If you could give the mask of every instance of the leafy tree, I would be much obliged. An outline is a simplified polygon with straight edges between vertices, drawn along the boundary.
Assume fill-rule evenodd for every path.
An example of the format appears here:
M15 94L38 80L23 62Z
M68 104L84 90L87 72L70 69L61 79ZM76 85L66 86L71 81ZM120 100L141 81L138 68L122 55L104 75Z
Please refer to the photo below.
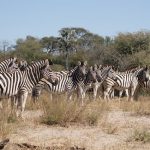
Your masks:
M19 57L27 60L30 61L38 59L43 54L42 51L42 47L38 39L31 36L27 36L25 40L21 39L18 39L16 43L16 49L15 54Z
M58 39L56 37L50 36L52 37L43 37L40 41L41 45L44 51L45 49L47 53L51 54L59 50L58 47Z
M130 55L143 50L145 51L148 50L150 41L150 34L148 33L142 32L139 32L135 33L129 33L123 34L125 33L119 33L119 34L115 39L115 44L117 51L121 54L128 55L128 54Z

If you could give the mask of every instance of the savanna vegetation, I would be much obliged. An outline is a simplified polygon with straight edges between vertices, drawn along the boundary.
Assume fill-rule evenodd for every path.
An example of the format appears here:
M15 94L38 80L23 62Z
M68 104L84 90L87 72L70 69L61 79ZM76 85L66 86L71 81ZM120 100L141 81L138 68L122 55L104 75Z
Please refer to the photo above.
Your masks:
M120 70L124 70L139 65L150 65L150 31L140 31L132 33L120 33L114 37L106 36L105 37L92 33L87 30L83 28L63 28L58 31L60 36L56 37L50 36L46 37L38 38L32 36L28 36L24 39L17 39L15 46L9 46L9 43L6 44L6 42L2 43L0 57L2 60L4 57L17 56L28 61L29 62L47 57L52 59L55 65L56 63L55 69L60 70L64 69L68 69L75 65L78 60L87 60L89 65L97 63L98 64L104 64L113 65Z
M12 112L7 104L7 101L3 101L5 105L4 109L0 110L0 140L9 137L12 142L10 146L12 148L12 143L21 149L22 145L25 150L25 146L17 143L27 143L35 145L42 145L48 149L47 145L49 146L53 145L66 149L66 146L70 150L73 145L73 150L77 149L81 149L77 146L89 149L97 149L97 147L104 149L136 149L140 147L142 149L149 149L150 145L150 121L149 117L150 113L150 105L149 96L140 96L139 101L128 102L124 97L119 101L115 99L109 102L98 99L94 101L85 98L85 105L81 106L78 100L67 102L64 95L55 96L51 102L49 98L49 93L43 93L36 104L32 102L30 98L28 98L26 110L24 116L24 120L21 120L15 117L14 112ZM114 37L107 36L105 37L92 33L83 28L63 28L58 31L60 36L56 37L51 37L53 36L38 38L29 35L24 39L18 39L15 45L11 46L6 42L2 42L0 49L0 61L12 56L17 56L17 58L26 60L30 63L35 60L48 58L52 59L54 63L53 70L63 70L72 68L76 64L78 60L87 60L89 66L95 64L112 65L121 71L132 68L139 65L150 65L150 31L140 31L132 33L120 33ZM37 146L34 146L34 149L42 149ZM26 147L30 147L33 149L31 145L26 145Z

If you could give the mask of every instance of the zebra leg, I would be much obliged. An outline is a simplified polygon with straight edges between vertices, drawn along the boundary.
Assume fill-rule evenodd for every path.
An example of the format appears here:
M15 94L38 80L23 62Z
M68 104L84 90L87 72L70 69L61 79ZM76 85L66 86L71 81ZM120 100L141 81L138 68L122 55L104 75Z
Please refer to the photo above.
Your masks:
M96 100L97 93L98 87L98 85L94 85L93 90L93 99Z
M132 88L131 86L130 96L129 97L129 101L133 101L133 98L135 91L136 88L133 86Z
M15 96L11 96L11 110L15 109L14 108L15 102Z
M84 105L83 99L85 98L85 92L81 86L78 86L77 89L78 95L78 99L81 99L81 105Z
M67 100L70 100L68 101L72 100L72 94L74 90L72 89L68 91L67 94Z
M134 95L134 100L136 100L137 102L139 95L139 91L141 90L141 86L138 84L135 90Z
M113 89L111 89L109 93L109 97L112 99L114 99L115 96L114 93L115 90Z
M125 92L125 94L127 98L128 101L129 97L129 89L126 89Z
M110 93L111 88L107 88L104 92L104 100L110 100L109 95L109 91Z
M102 86L103 85L100 85L99 90L99 99L102 100L104 96L104 90Z
M121 97L123 93L123 90L120 90L119 93L119 102L121 99Z
M18 111L17 112L17 116L20 116L22 118L23 113L25 108L26 100L27 100L28 92L24 91L20 92L22 94L19 95L18 104L18 108L17 106ZM19 107L20 109L20 114L19 111Z

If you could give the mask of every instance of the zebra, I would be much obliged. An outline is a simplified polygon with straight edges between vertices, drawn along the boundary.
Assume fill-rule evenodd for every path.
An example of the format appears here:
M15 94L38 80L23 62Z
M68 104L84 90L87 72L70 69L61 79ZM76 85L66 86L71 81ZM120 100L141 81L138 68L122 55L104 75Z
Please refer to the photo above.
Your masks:
M46 81L40 81L34 89L33 88L32 97L35 102L39 97L41 93L41 90L45 87L50 92L59 92L57 93L68 92L72 87L72 79L70 75L69 76L67 71L63 71L61 72L56 72L59 78L58 85L54 86ZM100 68L96 70L95 67L91 66L88 70L88 71L85 76L84 82L82 84L82 91L77 91L78 94L77 97L81 96L81 98L84 98L85 96L86 91L93 85L95 85L100 86L100 85L104 79L108 74L109 70L110 72L111 67L107 67L102 69L102 71L98 70L102 67L98 67ZM74 69L69 72L72 72L76 69ZM75 88L78 90L80 90L81 89ZM78 95L81 94L83 95Z
M15 56L14 58L10 58L5 60L1 62L0 63L0 71L3 72L14 72L17 68L18 70L18 65L16 64L17 60L17 59Z
M118 93L119 101L123 93L124 92L128 99L129 94L128 91L128 89L121 90L113 89L111 89L109 93L109 95L111 99L115 97L115 90L116 90L120 93ZM121 74L122 76L122 74L133 73L136 71L140 70L141 67L139 66L137 67L135 67L131 69L131 68L123 72L121 72L117 71L119 70L115 71L117 74Z
M50 82L54 84L56 80L57 82L57 78L55 74L51 71L50 72L48 68L49 66L49 60L47 59L45 60L39 61L25 68L25 70L23 71L18 70L12 73L2 72L0 72L0 98L10 97L13 96L17 95L18 99L17 110L17 116L22 116L22 114L24 111L27 97L29 92L31 92L33 87L40 81L40 79L44 78ZM51 60L50 63L52 64Z
M1 62L0 63L0 72L7 72L12 73L17 70L18 70L17 58L15 56L14 58L10 58L5 60ZM0 99L0 108L4 107L2 106L2 102Z
M79 98L83 91L82 86L83 86L86 72L86 66L87 62L86 61L84 62L78 62L77 66L73 68L73 69L69 71L65 71L55 72L57 77L58 77L58 83L57 85L53 85L44 79L39 82L34 88L32 92L32 97L34 101L39 98L40 94L41 94L41 90L45 87L47 87L44 89L46 89L51 93L67 93L67 100L71 100L72 96L72 92L75 90L77 90L78 94L77 94Z
M54 72L56 75L58 79L58 81L57 85L53 84L52 84L46 80L44 78L40 80L36 86L32 89L32 98L35 103L39 98L41 94L42 90L42 89L46 89L49 93L62 93L66 91L67 89L71 88L72 84L69 87L69 82L71 82L71 78L69 72L70 71L62 71L58 72ZM51 94L51 98L52 100L52 96Z
M93 68L92 71L93 69L92 73L89 74L93 76L96 77L92 79L94 80L89 80L88 78L88 82L89 82L87 86L87 83L85 83L85 88L84 92L87 93L85 92L89 89L93 89L93 99L95 100L97 95L97 91L98 89L101 85L107 76L110 76L112 68L113 67L109 66L102 68L102 65L98 65L96 64L91 68ZM88 86L89 84L91 86ZM86 80L84 81L86 82Z
M72 75L70 75L68 71L55 72L59 79L58 81L58 85L54 86L50 83L47 81L41 80L35 87L32 92L32 97L34 101L35 102L39 97L41 93L41 90L45 87L46 87L45 90L46 88L49 92L60 93L65 92L69 92L71 90L75 91L74 90L77 89L77 96L78 99L81 95L81 99L85 98L85 94L88 89L91 88L92 84L100 85L101 82L102 84L102 79L106 78L106 77L108 73L111 68L109 67L102 69L102 73L100 70L97 69L96 71L96 66L91 66L86 73L85 76L84 80L80 86L80 88L76 87L73 89L73 80ZM71 74L77 69L77 65L76 67L70 71ZM79 67L80 65L80 64L78 65ZM78 90L82 90L80 91L78 91ZM99 69L101 68L100 66ZM78 73L79 75L79 72ZM76 74L77 76L77 73Z
M109 99L109 93L111 90L112 89L124 90L127 89L130 91L129 94L128 100L133 100L133 97L135 93L135 90L138 88L139 84L144 83L142 82L147 82L149 77L149 71L147 67L142 67L144 68L141 68L137 70L133 73L120 73L118 74L114 72L114 74L113 78L109 78L109 77L105 80L103 85L104 87L104 99Z

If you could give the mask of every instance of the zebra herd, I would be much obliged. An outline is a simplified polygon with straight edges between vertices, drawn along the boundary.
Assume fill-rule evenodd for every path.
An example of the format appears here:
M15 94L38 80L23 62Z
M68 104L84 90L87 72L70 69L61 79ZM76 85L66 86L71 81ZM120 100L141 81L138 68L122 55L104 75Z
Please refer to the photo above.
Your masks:
M46 81L40 81L34 88L32 94L32 96L34 100L38 99L40 95L43 88L47 90L50 93L56 93L67 92L67 99L71 99L72 92L76 89L78 98L81 98L83 104L83 100L85 97L85 93L89 90L87 89L92 89L93 91L93 99L96 99L97 95L97 91L100 90L104 99L108 99L108 100L113 97L114 97L114 90L118 90L119 92L119 100L122 95L123 91L125 91L128 100L138 99L137 98L137 96L140 88L146 88L150 87L150 84L149 71L148 67L139 67L128 70L124 72L117 72L113 70L111 66L102 67L101 65L93 65L95 66L89 68L87 72L85 73L75 70L76 68L72 70L67 72L68 71L54 72L56 73L59 80L58 84L54 86L50 83ZM84 77L80 77L81 73L83 73Z
M138 94L138 89L145 87L150 87L149 71L148 67L138 67L126 72L118 72L113 70L111 66L106 66L106 67L99 65L95 65L88 68L87 66L87 62L78 62L77 66L72 69L73 70L68 71L64 71L56 72L51 70L50 65L52 65L51 61L47 59L35 62L29 65L24 61L17 62L17 58L11 58L0 62L0 106L2 109L2 98L11 98L12 108L15 100L17 108L17 115L21 117L25 107L27 98L29 93L31 93L34 101L38 99L41 94L42 89L46 89L49 93L60 93L67 92L67 99L71 101L73 93L76 89L78 99L81 99L82 104L85 97L86 93L89 89L93 89L93 99L96 99L98 90L99 92L100 90L104 98L109 100L115 89L119 90L120 92L119 96L121 96L123 91L126 91L127 99L132 100L134 96Z

